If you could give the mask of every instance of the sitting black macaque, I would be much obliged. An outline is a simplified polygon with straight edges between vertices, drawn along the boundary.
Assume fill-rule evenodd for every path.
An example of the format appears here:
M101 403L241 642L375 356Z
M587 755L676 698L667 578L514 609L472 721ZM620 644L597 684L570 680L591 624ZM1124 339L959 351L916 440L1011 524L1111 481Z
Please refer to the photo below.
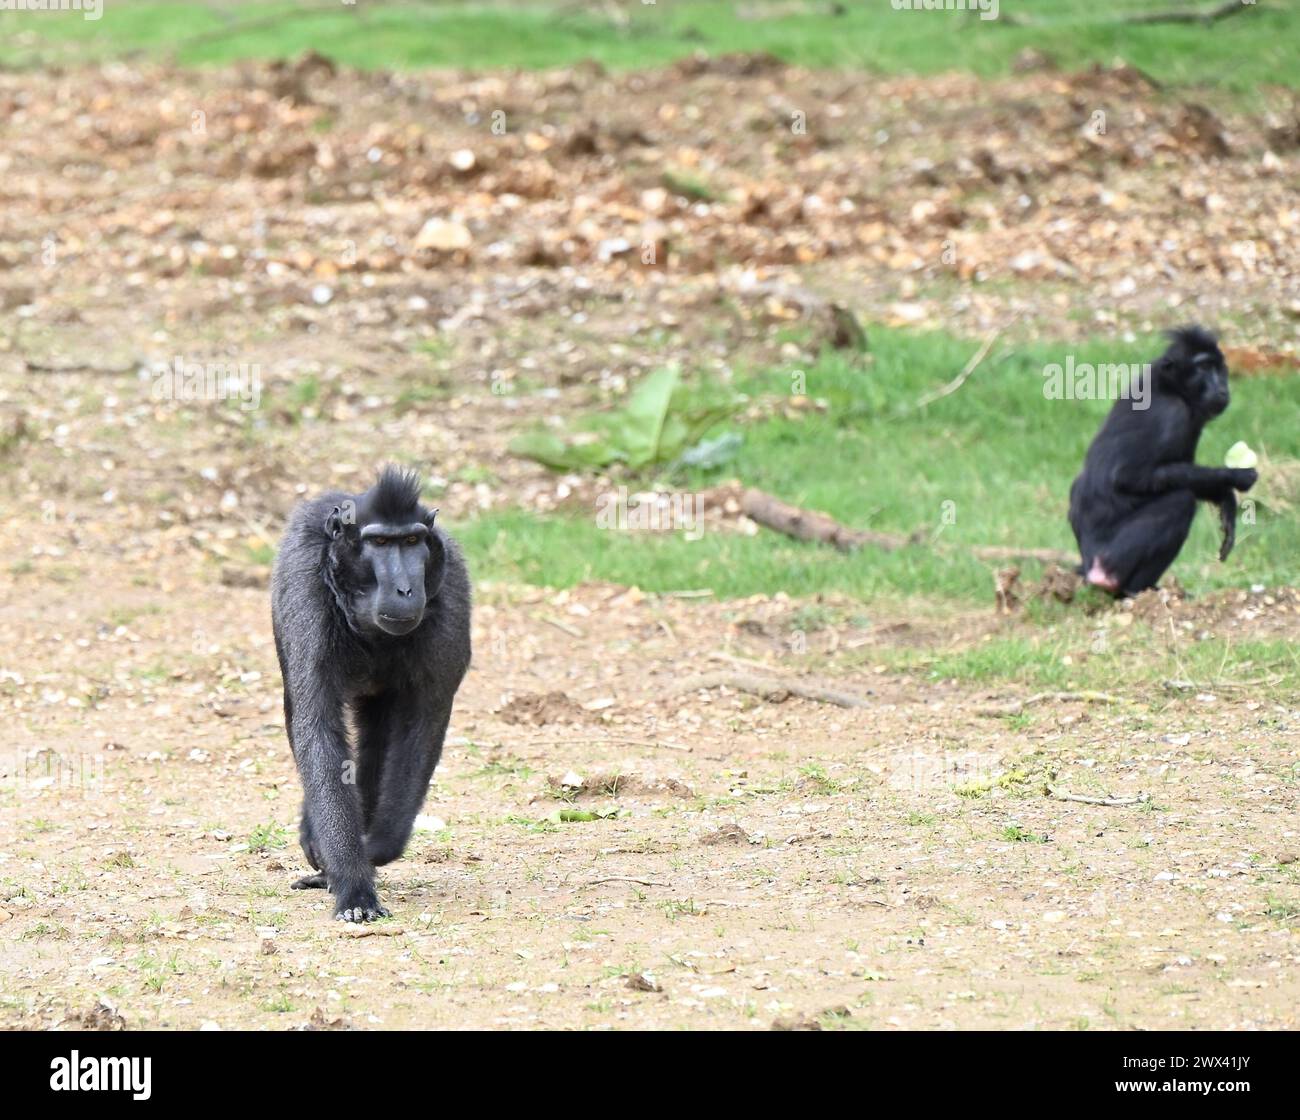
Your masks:
M1190 531L1198 499L1217 505L1225 537L1219 557L1226 558L1235 537L1236 491L1250 490L1257 478L1256 470L1200 466L1193 461L1203 426L1226 409L1229 403L1228 370L1215 336L1201 327L1190 326L1169 332L1170 346L1152 365L1147 392L1118 399L1089 448L1082 471L1071 487L1069 517L1082 555L1080 574L1091 584L1117 596L1130 596L1153 587L1177 556Z
M299 837L308 862L319 872L293 883L294 888L327 887L335 897L335 917L354 923L389 915L376 896L374 868L398 858L404 850L442 750L454 697L469 666L471 594L467 570L456 543L433 524L437 513L421 505L418 477L388 466L372 489L360 495L329 493L298 505L289 520L272 576L273 631L283 679L286 729L305 792ZM354 743L349 744L347 713L352 715Z

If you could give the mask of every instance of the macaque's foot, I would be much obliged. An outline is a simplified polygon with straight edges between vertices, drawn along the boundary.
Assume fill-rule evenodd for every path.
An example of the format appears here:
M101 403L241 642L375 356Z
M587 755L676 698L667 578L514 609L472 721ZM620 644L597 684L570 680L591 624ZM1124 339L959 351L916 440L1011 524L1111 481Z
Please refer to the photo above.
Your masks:
M372 884L366 883L356 885L338 892L334 915L337 920L359 923L367 922L391 916L390 912L378 902L377 896Z
M1117 594L1119 590L1119 582L1117 578L1106 572L1099 559L1095 558L1085 577L1087 583L1113 594Z
M391 916L391 912L386 908L376 902L373 906L344 908L336 910L334 917L338 920L356 923L363 923L373 921Z

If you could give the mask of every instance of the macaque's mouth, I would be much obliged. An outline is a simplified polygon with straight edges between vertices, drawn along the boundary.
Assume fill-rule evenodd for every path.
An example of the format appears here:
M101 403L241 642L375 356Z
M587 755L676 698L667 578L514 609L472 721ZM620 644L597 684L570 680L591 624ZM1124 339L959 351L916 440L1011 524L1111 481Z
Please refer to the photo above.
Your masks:
M403 635L415 629L420 623L422 619L422 614L398 616L380 612L375 618L380 628L386 632L395 635Z

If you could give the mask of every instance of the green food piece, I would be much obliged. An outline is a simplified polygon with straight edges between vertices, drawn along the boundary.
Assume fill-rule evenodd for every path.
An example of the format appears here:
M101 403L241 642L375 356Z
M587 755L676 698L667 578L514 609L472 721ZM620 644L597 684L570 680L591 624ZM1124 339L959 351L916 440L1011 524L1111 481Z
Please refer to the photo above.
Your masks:
M1229 448L1225 456L1225 465L1230 468L1237 469L1250 469L1255 468L1258 462L1258 457L1255 451L1251 449L1245 441L1238 441Z

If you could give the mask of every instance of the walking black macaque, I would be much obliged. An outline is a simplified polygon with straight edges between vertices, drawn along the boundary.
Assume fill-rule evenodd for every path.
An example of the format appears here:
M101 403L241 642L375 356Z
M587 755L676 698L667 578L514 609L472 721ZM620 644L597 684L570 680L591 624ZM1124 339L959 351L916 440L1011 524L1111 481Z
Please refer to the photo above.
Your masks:
M470 663L470 583L456 542L433 525L437 512L421 505L419 478L388 466L372 489L358 496L332 492L299 505L290 517L272 577L273 632L284 684L285 725L304 789L300 841L309 864L319 872L293 883L294 888L327 887L335 896L335 917L356 923L388 915L375 892L374 868L398 858L404 850L442 750L453 700ZM353 716L354 742L350 747L346 716Z
M1190 326L1169 332L1170 345L1151 367L1146 393L1132 393L1116 402L1089 448L1082 471L1071 487L1069 518L1081 551L1080 574L1091 584L1118 596L1130 596L1154 586L1176 557L1188 535L1199 499L1217 505L1224 536L1219 558L1225 559L1235 539L1236 491L1250 490L1257 478L1256 470L1199 466L1193 461L1203 426L1226 409L1229 403L1228 370L1215 336L1201 327Z

